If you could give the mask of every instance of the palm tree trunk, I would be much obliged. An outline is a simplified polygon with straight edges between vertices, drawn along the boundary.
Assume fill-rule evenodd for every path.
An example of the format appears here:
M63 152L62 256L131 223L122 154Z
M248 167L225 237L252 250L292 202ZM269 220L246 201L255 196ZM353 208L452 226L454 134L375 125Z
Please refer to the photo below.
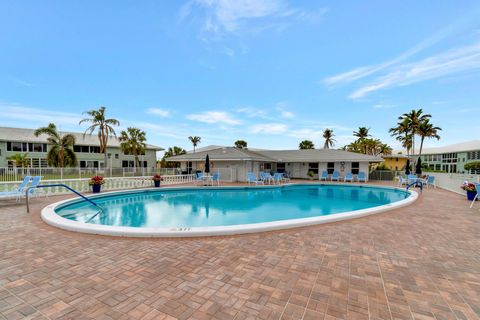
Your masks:
M421 157L423 146L423 144L425 136L421 136L421 139L419 151L419 158Z

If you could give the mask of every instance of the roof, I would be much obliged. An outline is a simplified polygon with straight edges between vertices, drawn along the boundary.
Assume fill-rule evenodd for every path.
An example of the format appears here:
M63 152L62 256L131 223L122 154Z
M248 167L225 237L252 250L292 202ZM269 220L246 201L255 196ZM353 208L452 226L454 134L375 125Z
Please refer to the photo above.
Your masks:
M220 148L181 155L167 158L167 161L203 161L208 153L211 162L217 160L228 161L238 161L247 160L273 162L316 162L320 161L327 162L350 161L355 162L380 162L384 160L381 158L347 151L331 149L314 149L292 150L259 150L240 149L233 147L220 147Z
M428 148L423 148L422 151L422 155L431 154L437 154L457 152L474 151L480 151L480 140L473 140L471 141L470 141L454 144L444 146L440 147ZM418 150L416 150L416 154L418 154Z
M28 142L37 143L47 143L47 135L41 135L37 137L34 134L35 129L18 128L4 127L0 127L0 141ZM94 134L92 135L80 133L76 132L63 132L62 130L61 134L71 134L75 136L76 140L76 145L80 145L99 146L98 136ZM118 138L110 136L108 146L111 147L120 147L120 142ZM147 144L145 149L160 151L165 149L160 147L148 144Z
M382 155L382 158L403 158L408 159L409 157L407 155L403 154L392 154L388 155Z

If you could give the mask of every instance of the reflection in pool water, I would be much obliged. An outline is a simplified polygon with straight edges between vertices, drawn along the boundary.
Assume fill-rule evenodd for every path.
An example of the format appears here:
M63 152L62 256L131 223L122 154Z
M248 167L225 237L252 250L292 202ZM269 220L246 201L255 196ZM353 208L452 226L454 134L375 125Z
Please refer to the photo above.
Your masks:
M369 208L402 200L410 196L406 191L378 187L333 185L293 185L280 187L264 188L210 189L159 190L139 191L135 193L108 195L95 199L97 203L106 210L97 216L89 223L116 226L172 228L217 226L246 224L312 217ZM89 220L97 212L96 208L85 202L76 201L60 207L55 211L60 215L68 219L85 222Z

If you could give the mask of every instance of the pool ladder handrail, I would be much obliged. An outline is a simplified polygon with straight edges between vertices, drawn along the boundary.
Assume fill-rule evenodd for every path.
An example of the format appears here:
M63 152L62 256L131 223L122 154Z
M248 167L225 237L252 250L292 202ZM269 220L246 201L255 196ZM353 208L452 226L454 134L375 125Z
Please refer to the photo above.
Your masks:
M415 187L419 187L421 192L423 192L423 183L420 181L415 181L409 184L407 184L406 189L408 191L410 187L415 186Z
M30 190L38 188L57 187L63 187L67 189L80 197L84 200L92 204L100 209L100 211L96 213L93 217L89 219L89 221L99 213L104 211L104 209L96 203L90 199L86 197L77 191L70 187L64 184L51 184L47 185L41 185L30 187L27 188L25 192L26 200L27 213L29 213L30 212L29 207L29 196Z

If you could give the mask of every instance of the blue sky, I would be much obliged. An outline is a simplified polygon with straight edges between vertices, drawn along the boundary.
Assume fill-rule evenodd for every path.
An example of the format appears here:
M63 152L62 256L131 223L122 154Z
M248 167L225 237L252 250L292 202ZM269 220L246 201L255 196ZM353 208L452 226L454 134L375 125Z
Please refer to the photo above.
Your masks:
M0 1L0 126L36 127L54 121L64 130L83 131L77 124L82 112L105 105L110 116L119 119L123 127L136 126L145 130L150 143L165 147L176 145L191 149L187 136L197 135L202 137L201 147L211 144L232 145L237 138L246 140L250 147L283 149L296 148L301 140L310 139L319 147L323 145L322 129L333 128L338 148L353 140L352 131L361 126L370 127L373 135L396 147L397 143L387 134L400 114L419 107L432 114L434 124L443 128L441 142L427 141L426 146L442 145L474 139L479 131L480 85L480 3L476 1L300 1L274 0L112 1Z

